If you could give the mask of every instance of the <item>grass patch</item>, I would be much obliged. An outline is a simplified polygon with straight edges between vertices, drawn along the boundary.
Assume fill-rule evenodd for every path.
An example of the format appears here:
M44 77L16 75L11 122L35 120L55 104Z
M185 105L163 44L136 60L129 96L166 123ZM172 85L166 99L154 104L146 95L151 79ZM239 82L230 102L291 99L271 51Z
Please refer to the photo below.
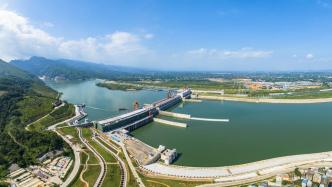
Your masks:
M81 187L85 185L83 184L85 183L81 182L80 177L80 175L84 167L82 164L79 169L79 171L77 175L75 177L72 183L69 184L69 186L74 187Z
M73 105L69 104L65 104L65 105L59 108L48 115L42 119L35 122L30 125L29 128L31 130L40 131L45 129L50 126L62 121L66 120L75 115L75 109Z
M183 187L195 187L195 186L204 184L213 183L211 182L202 182L194 181L176 180L166 179L152 178L144 176L143 175L139 173L139 175L143 181L146 186L153 187L163 187L167 186L174 187L172 186Z
M67 123L64 123L57 125L57 128L62 127L69 127Z
M88 167L87 171L83 174L83 178L88 182L90 186L93 186L97 179L100 173L100 166L98 165L88 165Z
M112 186L117 187L115 186L120 186L121 175L120 174L120 169L119 165L115 164L108 164L107 167L107 171L104 182L103 181L102 187L108 187Z
M98 137L97 138L101 144L102 144L110 150L115 153L119 152L113 148L103 141ZM110 142L107 140L106 140L106 141ZM112 145L114 145L113 143Z
M275 98L280 99L313 99L328 98L332 98L332 92L302 92L298 93L299 92L288 95L284 95L279 97L275 97Z
M37 120L38 119L49 113L53 110L53 107L52 102L55 100L50 98L35 96L27 96L17 104L19 108L19 110L21 114L20 119L23 124L27 124Z
M87 153L84 153L84 152L80 154L80 159L82 164L85 164L88 157Z
M82 135L84 138L88 138L92 137L93 133L92 132L89 128L83 128L81 129L82 131Z
M117 162L117 161L113 156L112 154L107 151L96 142L94 140L90 139L88 140L90 145L104 158L105 162L109 163L110 162Z
M101 146L96 142L93 140L92 139L92 132L91 130L87 128L83 128L82 130L82 134L83 136L96 151L104 158L106 162L114 162L118 161L112 156L112 154L107 151Z
M85 149L85 151L89 156L88 164L99 164L99 160L98 159L93 153L93 151L92 153L89 149Z
M32 83L32 89L35 93L45 96L43 97L56 98L58 94L58 93L46 86L43 86L39 84L34 83L33 85Z
M79 143L80 141L79 139L77 130L73 127L64 127L66 128L61 128L56 130L63 135L71 135L69 136L73 137L70 141L74 143Z

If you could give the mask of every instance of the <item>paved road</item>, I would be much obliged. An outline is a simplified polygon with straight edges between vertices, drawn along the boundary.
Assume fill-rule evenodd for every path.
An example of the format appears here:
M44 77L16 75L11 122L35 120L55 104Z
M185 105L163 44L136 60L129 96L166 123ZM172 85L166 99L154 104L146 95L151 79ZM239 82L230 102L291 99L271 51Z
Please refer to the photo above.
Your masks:
M145 186L138 174L129 156L125 147L123 146L125 145L121 145L123 151L126 158L128 162L128 164L136 180L138 185L140 186L138 187L145 187Z
M287 168L286 168L283 170L278 171L267 174L266 175L258 176L254 178L242 180L232 181L223 183L219 183L207 184L200 185L197 187L219 187L238 186L242 186L248 184L255 183L258 181L262 181L275 176L282 173L287 173L291 172L295 170L295 168L302 168L304 169L318 167L332 167L332 162L327 163L326 161L322 161L324 162L319 162L308 164L302 165L297 167Z
M71 118L64 121L60 122L48 127L47 130L53 130L59 125L63 123L66 123L78 117L79 115L80 117L80 115L77 105L73 105L75 106L75 116Z
M65 137L55 130L53 131L58 134L62 139L68 143L72 150L73 150L75 159L74 164L74 166L70 174L61 186L61 187L65 187L69 186L70 183L74 180L77 175L78 174L81 163L80 156L80 147L77 145L75 145L71 142Z
M56 107L50 112L42 117L35 121L30 123L30 124L26 125L25 130L29 131L30 129L29 130L30 125L32 125L32 124L41 120L45 118L50 114L61 107L65 106L65 103L62 103L62 104Z
M126 187L127 185L128 176L128 172L125 164L119 156L108 148L103 144L96 138L93 138L94 142L95 141L106 150L110 153L118 160L120 164L121 178L120 187ZM109 145L109 143L101 138L99 139Z
M88 143L87 140L82 137L82 133L80 128L79 130L79 137L80 139L83 143L89 150L93 152L93 154L97 157L99 161L99 165L101 166L101 171L94 185L94 187L100 187L102 184L104 180L106 175L107 167L106 163L103 157Z

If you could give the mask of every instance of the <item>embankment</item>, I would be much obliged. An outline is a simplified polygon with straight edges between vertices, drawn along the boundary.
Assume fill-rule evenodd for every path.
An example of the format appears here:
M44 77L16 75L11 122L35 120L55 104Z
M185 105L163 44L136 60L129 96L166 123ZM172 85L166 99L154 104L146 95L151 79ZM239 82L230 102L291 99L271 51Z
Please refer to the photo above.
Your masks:
M199 99L214 100L236 101L244 102L259 103L270 103L289 104L302 104L319 103L323 103L332 102L332 98L328 98L310 99L278 99L260 98L251 98L235 97L215 96L199 95L198 97Z

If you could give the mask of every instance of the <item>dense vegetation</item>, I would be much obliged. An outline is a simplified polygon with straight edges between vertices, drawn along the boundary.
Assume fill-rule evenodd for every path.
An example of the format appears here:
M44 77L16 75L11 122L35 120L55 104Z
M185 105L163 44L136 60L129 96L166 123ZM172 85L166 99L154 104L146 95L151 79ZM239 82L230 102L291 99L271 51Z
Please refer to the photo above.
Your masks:
M188 80L184 79L182 80L174 80L152 81L138 81L116 82L103 82L97 83L97 86L104 87L115 90L121 90L134 89L139 90L145 88L173 88L180 89L188 87L195 90L223 90L228 94L233 94L238 92L239 90L244 89L243 84L240 84L234 81L229 81L219 82L211 81L207 79L195 80L188 79Z
M62 149L66 146L60 137L58 137L55 133L44 131L26 131L24 127L27 124L39 118L52 110L52 103L57 95L57 93L46 86L34 76L16 68L4 62L0 61L1 72L0 77L0 90L4 93L0 97L0 163L0 178L4 177L8 172L7 169L11 164L16 163L22 167L37 163L37 158L48 152L53 150Z
M65 120L75 115L75 109L73 105L66 103L65 105L52 112L46 116L41 119L37 121L36 121L30 125L29 125L28 129L31 130L36 131L40 131L45 129L50 126Z
M136 90L141 90L142 88L142 87L137 85L131 84L127 84L111 83L102 82L95 84L98 86L107 88L113 90L127 90L131 89Z

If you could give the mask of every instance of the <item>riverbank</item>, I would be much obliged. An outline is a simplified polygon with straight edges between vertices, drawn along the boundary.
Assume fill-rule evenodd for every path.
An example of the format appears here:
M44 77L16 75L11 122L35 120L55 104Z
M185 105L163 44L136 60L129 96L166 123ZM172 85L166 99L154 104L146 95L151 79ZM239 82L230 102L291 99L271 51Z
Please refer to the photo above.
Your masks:
M234 101L244 102L257 103L266 103L285 104L302 104L321 103L325 103L332 102L332 98L328 98L310 99L281 99L261 98L250 98L238 97L218 96L214 96L200 95L196 98L198 99L215 100Z

